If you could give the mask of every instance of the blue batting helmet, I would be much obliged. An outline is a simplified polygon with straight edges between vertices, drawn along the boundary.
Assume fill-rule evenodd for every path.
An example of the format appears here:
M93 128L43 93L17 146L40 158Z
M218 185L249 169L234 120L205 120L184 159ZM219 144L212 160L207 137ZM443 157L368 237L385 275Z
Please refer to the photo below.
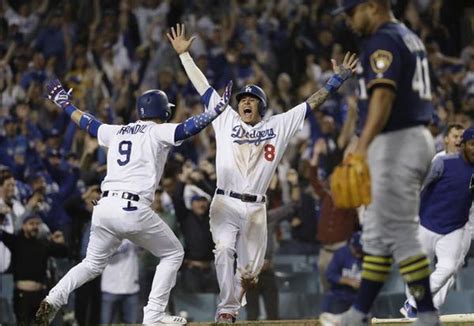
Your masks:
M258 98L260 102L259 102L258 106L259 112L262 117L264 116L267 108L267 98L265 93L262 88L253 84L252 84L244 86L236 95L236 98L238 102L246 95L254 96L254 97Z
M162 90L153 89L145 92L138 97L136 105L139 119L143 119L158 118L166 122L171 118L172 114L172 107L174 107L174 104L169 103L167 95Z

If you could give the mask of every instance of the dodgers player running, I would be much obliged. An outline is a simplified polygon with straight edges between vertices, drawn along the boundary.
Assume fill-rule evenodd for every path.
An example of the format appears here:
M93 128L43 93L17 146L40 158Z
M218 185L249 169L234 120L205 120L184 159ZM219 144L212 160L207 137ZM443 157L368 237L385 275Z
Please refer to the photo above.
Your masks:
M464 131L461 139L460 152L455 154L440 156L433 161L430 172L425 182L424 188L421 194L420 217L420 230L419 234L420 240L430 259L437 257L435 269L430 276L431 290L433 294L433 300L435 307L439 309L446 299L447 291L454 283L453 276L461 266L467 253L465 241L467 237L470 243L470 231L467 226L469 219L469 213L473 198L472 189L474 177L474 127ZM413 296L409 295L407 301L400 311L407 317L416 317L416 304Z
M164 315L171 290L175 284L177 272L182 262L184 251L179 241L171 230L150 207L154 197L155 190L161 177L167 155L172 146L180 145L183 140L201 131L225 110L230 98L232 82L228 84L221 101L211 108L200 114L191 117L181 124L167 123L172 115L171 109L174 105L169 103L166 94L160 90L150 90L142 94L137 100L138 121L125 125L113 125L103 124L90 115L79 110L70 103L71 97L56 79L47 84L48 98L65 111L80 128L97 138L100 145L108 148L107 161L107 174L102 183L102 197L93 210L90 239L85 259L69 271L50 292L41 304L37 314L37 320L42 326L51 321L60 307L67 303L68 296L73 290L102 273L109 260L124 239L128 239L161 259L157 267L148 302L144 309L143 325L163 324L176 325L186 324L186 320L180 317Z
M439 317L432 301L429 279L429 261L418 240L418 219L420 191L423 181L429 170L431 160L434 155L434 143L431 135L425 126L429 123L433 112L427 54L424 45L417 35L395 19L390 7L390 0L341 0L338 12L345 12L347 24L357 33L366 37L357 70L359 81L359 107L363 128L354 153L356 157L367 159L372 180L372 202L366 209L363 222L363 247L364 251L362 279L357 299L351 308L345 313L332 320L333 325L352 326L367 325L369 310L390 273L393 260L399 265L400 272L415 298L419 311L416 325L439 325Z
M323 103L330 94L336 92L342 83L350 77L357 62L356 56L347 53L342 64L338 66L333 59L334 74L325 86L302 103L284 113L262 120L267 108L267 99L263 90L255 85L248 85L242 88L236 96L238 103L238 110L228 110L213 122L216 138L216 155L217 189L211 205L210 214L210 225L215 247L214 253L217 276L220 289L220 301L217 308L216 321L224 323L234 323L241 304L245 305L244 293L246 288L255 284L264 261L267 239L265 195L272 176L285 151L291 137L302 128L305 118ZM206 78L195 64L188 51L194 37L186 39L184 25L177 25L167 36L179 56L188 76L207 107L212 107L221 100L219 95L209 84ZM234 253L237 253L237 271L234 276Z

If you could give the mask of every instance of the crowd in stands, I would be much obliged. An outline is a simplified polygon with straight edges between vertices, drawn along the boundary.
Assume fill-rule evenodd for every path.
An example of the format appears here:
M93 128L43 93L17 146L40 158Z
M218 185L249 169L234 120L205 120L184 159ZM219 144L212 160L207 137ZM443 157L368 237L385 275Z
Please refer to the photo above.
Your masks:
M177 23L185 23L189 34L198 36L191 49L197 64L213 86L221 92L227 80L233 80L236 90L249 83L261 85L269 99L267 115L277 114L292 108L320 88L332 74L330 58L340 61L346 50L357 51L361 42L345 25L344 18L330 15L337 2L333 0L260 1L256 0L203 1L181 0L0 0L0 229L12 234L21 234L32 219L41 219L36 236L56 247L60 233L68 249L68 261L76 262L85 256L93 201L100 199L100 183L105 174L105 151L94 138L78 128L62 110L44 99L44 84L55 75L72 91L74 105L105 123L125 124L136 119L135 103L137 95L148 89L162 89L176 106L173 121L183 121L191 115L203 110L203 105L181 66L179 59L165 35ZM267 193L269 209L269 249L262 279L273 286L272 256L275 252L301 254L320 254L320 266L329 266L332 254L344 245L359 228L358 212L328 212L332 203L328 201L327 178L343 156L343 148L349 143L357 121L356 79L352 79L315 114L308 119L302 131L294 137ZM172 150L153 207L178 235L185 247L185 257L177 287L188 292L218 292L213 266L213 243L209 228L209 205L216 186L215 159L215 139L211 127ZM434 110L430 129L440 152L443 148L443 133L448 125L456 123L466 128L471 126L474 116L474 36L460 16L463 1L397 1L394 8L397 17L420 35L428 52ZM110 322L111 301L120 301L120 295L131 295L123 305L125 311L137 301L138 286L123 286L124 293L110 293L121 279L109 272L97 283L76 293L76 310L80 324L99 323L98 305L88 299L93 292L99 298L102 284L102 321ZM122 255L128 264L140 264L140 281L137 271L131 270L144 289L149 289L150 268L155 265L154 258L125 243L115 257L119 263ZM0 272L14 275L15 281L19 281L13 262L29 258L27 251L12 251L0 241ZM42 292L53 281L54 275L43 273L36 280ZM320 270L322 288L327 290L330 285ZM55 270L45 263L30 268ZM137 315L123 313L130 322L137 321ZM268 313L271 318L279 318L277 311ZM251 312L248 317L257 318L258 313ZM449 19L455 15L460 17L456 22ZM47 256L63 252L51 251Z

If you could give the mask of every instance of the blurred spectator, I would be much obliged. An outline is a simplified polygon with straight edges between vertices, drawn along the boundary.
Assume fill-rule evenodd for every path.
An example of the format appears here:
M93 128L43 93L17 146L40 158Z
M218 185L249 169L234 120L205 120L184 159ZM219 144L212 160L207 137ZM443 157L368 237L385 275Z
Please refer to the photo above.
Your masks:
M45 240L39 238L40 226L42 222L38 214L33 213L24 217L22 228L18 235L14 235L6 232L0 231L0 239L10 250L12 254L12 271L15 283L14 298L14 308L18 325L30 325L34 320L35 314L43 297L45 296L47 288L47 261L49 256L58 257L66 257L67 251L62 233L58 230L52 234L51 239Z
M119 322L129 324L134 324L138 323L139 290L138 273L138 257L137 253L138 247L128 240L123 240L120 246L112 257L103 272L101 280L102 299L101 310L101 324L110 324ZM114 318L118 313L122 318Z
M325 273L330 285L330 289L325 295L322 304L322 312L327 312L339 314L349 309L355 300L358 290L360 286L362 269L362 258L363 256L361 240L361 231L352 234L350 239L346 245L340 248L335 252Z
M213 266L213 252L214 244L210 230L209 219L209 207L210 195L191 183L197 179L195 173L189 163L184 165L183 170L179 177L173 196L173 202L184 241L185 256L182 268L182 274L183 286L186 292L218 292L218 287L216 275Z
M317 171L319 158L324 148L324 142L318 141L315 145L313 156L310 163L310 172L309 176L311 185L314 191L320 199L320 215L318 223L318 228L317 239L321 242L322 246L319 253L318 264L321 288L324 293L329 289L329 284L326 278L326 271L335 251L344 246L347 240L358 227L358 218L357 211L353 209L335 209L329 188L329 181L320 181L317 175Z

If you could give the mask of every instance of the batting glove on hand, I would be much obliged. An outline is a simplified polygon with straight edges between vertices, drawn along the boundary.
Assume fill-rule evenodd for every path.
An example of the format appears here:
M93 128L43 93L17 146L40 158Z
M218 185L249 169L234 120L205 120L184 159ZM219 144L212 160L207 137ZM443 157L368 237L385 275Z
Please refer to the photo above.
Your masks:
M47 94L47 98L53 102L58 106L63 109L70 104L72 98L71 95L72 89L70 89L67 93L61 84L58 79L54 79L50 81L49 81L46 86Z
M225 88L221 101L218 103L214 109L218 114L222 113L225 110L229 103L231 98L233 82L231 81L229 81Z
M355 73L358 60L355 54L350 55L350 52L347 52L343 60L342 64L337 65L336 60L331 59L333 70L335 74L329 79L325 86L326 90L331 94L336 92L343 83Z

